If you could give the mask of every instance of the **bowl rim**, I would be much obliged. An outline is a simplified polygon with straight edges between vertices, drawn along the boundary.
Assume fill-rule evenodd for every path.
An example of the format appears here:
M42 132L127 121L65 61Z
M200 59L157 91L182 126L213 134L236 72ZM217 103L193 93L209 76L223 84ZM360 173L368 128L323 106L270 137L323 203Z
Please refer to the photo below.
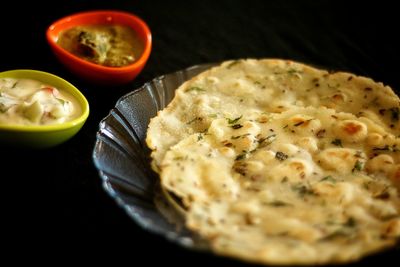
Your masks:
M13 75L17 74L21 76L28 74L32 74L36 76L46 77L53 81L56 81L63 84L64 87L58 89L64 90L71 94L77 101L82 109L82 113L76 118L70 121L58 124L40 125L33 125L11 124L0 124L0 131L8 131L31 132L38 132L61 131L66 130L82 124L86 121L89 115L90 111L90 107L88 101L79 89L69 82L61 77L51 73L45 71L30 69L14 69L0 72L0 78L6 78L6 75ZM31 77L27 79L35 79L39 81L43 82L41 78L33 78ZM51 85L51 82L45 82Z
M150 29L146 22L138 16L132 13L124 11L111 9L99 9L95 10L92 10L77 12L60 18L49 25L46 31L46 38L52 49L63 56L68 58L89 68L105 72L114 73L125 73L130 72L139 68L145 64L150 55L152 44L152 34ZM61 27L61 31L81 24L70 25L69 27L65 27L61 26L66 23L70 23L78 19L88 17L107 17L106 21L112 21L106 16L117 17L123 17L127 18L144 31L144 48L140 57L131 64L119 67L113 67L105 66L88 61L77 56L58 45L57 42L58 35L52 34L57 27ZM89 25L95 23L84 23L84 25ZM135 28L134 32L138 32Z

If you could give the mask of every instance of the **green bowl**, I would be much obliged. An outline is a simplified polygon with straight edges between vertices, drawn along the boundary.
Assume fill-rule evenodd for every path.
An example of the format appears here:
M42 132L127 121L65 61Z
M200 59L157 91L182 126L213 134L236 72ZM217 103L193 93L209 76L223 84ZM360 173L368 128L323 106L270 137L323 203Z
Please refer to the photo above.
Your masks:
M64 142L73 137L82 127L86 121L89 115L89 105L87 100L83 94L74 86L65 80L55 75L42 71L23 69L19 69L2 72L0 72L0 78L24 78L37 80L68 92L77 99L78 103L81 105L82 113L78 118L61 124L47 125L29 125L7 124L0 124L0 144L8 146L12 146L30 148L46 148L55 146Z

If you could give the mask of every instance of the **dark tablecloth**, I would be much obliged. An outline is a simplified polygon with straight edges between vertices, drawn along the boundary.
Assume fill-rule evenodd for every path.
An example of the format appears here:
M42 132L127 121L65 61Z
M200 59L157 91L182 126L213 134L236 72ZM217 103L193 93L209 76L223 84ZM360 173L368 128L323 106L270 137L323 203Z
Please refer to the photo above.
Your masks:
M100 120L105 117L121 96L135 89L155 77L198 64L240 58L282 58L296 60L336 70L343 70L370 77L391 86L395 89L400 89L398 64L400 63L398 33L398 13L392 1L376 1L372 4L365 1L206 1L58 1L46 3L39 1L9 1L0 8L1 33L0 44L0 71L24 68L41 70L53 73L67 79L82 91L90 103L91 112L88 121L76 136L62 145L44 150L29 150L0 147L2 207L3 230L12 236L3 240L8 251L18 251L20 256L35 251L35 258L42 260L55 253L62 259L78 259L78 254L100 259L104 258L123 259L130 265L145 266L157 263L160 259L169 264L180 266L202 265L225 266L243 266L242 263L184 249L158 236L148 232L137 226L104 190L92 159L92 153ZM130 85L101 87L86 83L69 72L57 61L46 43L45 30L53 21L72 13L95 9L117 9L131 12L139 16L147 22L153 34L153 48L149 61L141 74ZM363 265L396 260L396 250L364 259L358 264ZM13 258L19 261L23 256Z

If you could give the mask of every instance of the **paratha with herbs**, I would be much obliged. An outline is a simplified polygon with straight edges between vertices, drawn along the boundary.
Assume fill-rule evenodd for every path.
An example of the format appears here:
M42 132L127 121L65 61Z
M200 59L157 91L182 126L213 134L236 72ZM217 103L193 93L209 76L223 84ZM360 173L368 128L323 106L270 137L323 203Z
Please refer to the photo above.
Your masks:
M161 185L181 198L187 210L186 218L188 227L210 241L211 248L217 253L260 263L275 264L321 264L353 261L373 252L395 244L400 234L400 200L395 185L400 179L400 139L386 132L381 126L366 118L358 118L352 114L335 112L332 108L292 108L280 114L269 114L267 120L262 112L249 117L215 119L205 133L197 133L186 137L168 151L161 165Z
M172 102L152 119L149 125L146 141L152 152L152 167L160 174L162 190L180 198L187 227L205 239L213 252L257 263L274 264L321 264L350 262L395 245L400 235L400 152L399 99L391 88L368 78L342 72L333 73L292 61L268 59L259 60L250 59L226 62L200 74L179 87Z
M371 119L381 126L388 132L396 135L400 134L399 118L400 101L391 88L369 78L357 76L351 73L339 72L333 73L293 61L273 59L246 59L248 60L227 61L218 66L206 71L186 82L176 90L176 94L171 103L154 118L150 121L146 142L152 150L153 168L157 171L166 151L173 145L189 135L206 130L215 118L235 118L240 115L247 116L254 112L262 111L279 113L294 107L304 107L308 106L333 108L338 111L351 113L359 117L366 117Z

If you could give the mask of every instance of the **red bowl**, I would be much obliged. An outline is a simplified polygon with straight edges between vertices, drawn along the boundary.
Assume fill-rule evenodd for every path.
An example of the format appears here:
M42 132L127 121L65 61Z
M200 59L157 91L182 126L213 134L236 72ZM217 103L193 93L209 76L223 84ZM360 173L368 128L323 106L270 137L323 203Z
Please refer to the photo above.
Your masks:
M49 26L46 32L46 38L52 50L58 59L73 73L90 82L102 85L118 85L127 83L133 80L141 71L145 65L150 55L152 43L152 37L150 29L144 21L135 15L125 12L113 10L96 10L94 11L89 11L73 14L58 20ZM140 57L133 63L129 65L120 67L115 67L103 66L83 59L71 53L60 46L57 42L60 32L73 27L81 25L90 25L93 24L117 24L131 27L137 34L139 38L144 44L144 49Z

